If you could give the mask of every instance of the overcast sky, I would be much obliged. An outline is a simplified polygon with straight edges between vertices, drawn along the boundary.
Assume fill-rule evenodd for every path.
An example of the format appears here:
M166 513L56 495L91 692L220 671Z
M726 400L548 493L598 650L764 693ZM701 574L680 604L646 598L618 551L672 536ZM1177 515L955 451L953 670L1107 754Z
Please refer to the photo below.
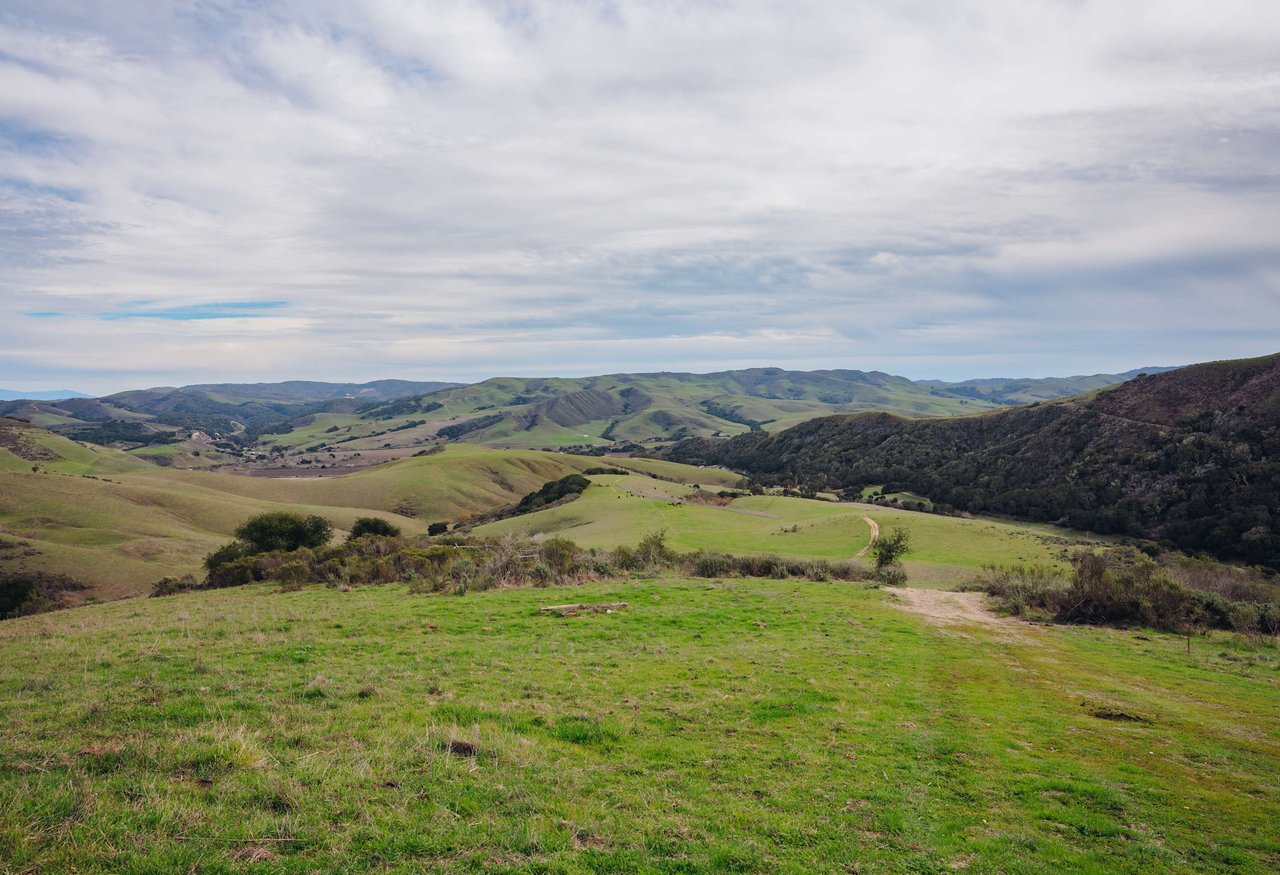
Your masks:
M623 371L849 367L942 378L1088 373L1280 352L1280 3L1275 0L899 0L895 2L644 2L364 0L5 0L0 12L0 388L105 390L231 380L419 378L473 380L495 375L577 375Z

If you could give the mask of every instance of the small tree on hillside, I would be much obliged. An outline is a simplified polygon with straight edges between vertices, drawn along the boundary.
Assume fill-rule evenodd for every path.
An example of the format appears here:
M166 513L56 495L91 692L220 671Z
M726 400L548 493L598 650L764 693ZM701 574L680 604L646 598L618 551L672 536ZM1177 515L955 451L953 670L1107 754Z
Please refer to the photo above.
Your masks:
M297 514L285 512L269 512L252 517L235 530L235 537L247 547L244 552L250 554L277 551L293 551L304 547L315 548L325 546L332 536L332 525L326 518L315 516L303 517Z
M400 529L387 521L380 518L368 517L362 517L355 520L347 540L353 540L362 536L368 535L390 537L398 537L401 533Z
M896 583L905 581L905 574L900 567L900 560L911 550L909 530L894 527L889 533L881 535L872 546L871 550L877 577L883 581Z

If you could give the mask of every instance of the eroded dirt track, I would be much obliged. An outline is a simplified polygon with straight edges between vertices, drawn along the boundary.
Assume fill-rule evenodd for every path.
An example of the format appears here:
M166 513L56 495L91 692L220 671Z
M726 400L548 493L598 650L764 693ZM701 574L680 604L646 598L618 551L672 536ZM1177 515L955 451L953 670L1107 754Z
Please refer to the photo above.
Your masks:
M879 537L879 525L871 518L865 515L863 519L869 527L871 532L868 544L855 554L854 559L859 559L868 553Z

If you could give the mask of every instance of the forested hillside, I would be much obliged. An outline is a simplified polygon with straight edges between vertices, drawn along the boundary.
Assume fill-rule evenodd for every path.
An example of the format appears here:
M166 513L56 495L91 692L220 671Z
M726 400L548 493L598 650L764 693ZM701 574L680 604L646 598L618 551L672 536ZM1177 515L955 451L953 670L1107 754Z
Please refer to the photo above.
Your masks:
M827 489L844 489L876 484L926 495L936 504L973 512L995 512L1034 520L1059 521L1077 528L1157 539L1178 547L1280 568L1280 354L1263 358L1209 363L1136 379L1112 388L1058 402L1042 403L963 418L911 420L884 413L818 418L775 435L751 433L725 441L690 439L674 446L668 456L682 462L722 464L769 482L793 481Z

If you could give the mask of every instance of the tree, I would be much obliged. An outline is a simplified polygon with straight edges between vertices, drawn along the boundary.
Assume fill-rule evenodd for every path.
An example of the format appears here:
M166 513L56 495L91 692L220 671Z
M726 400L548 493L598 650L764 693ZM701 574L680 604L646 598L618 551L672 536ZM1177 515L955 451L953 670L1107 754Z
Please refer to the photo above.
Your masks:
M250 554L277 551L291 551L306 547L314 548L326 545L332 536L332 525L327 519L315 515L306 517L288 512L269 512L252 517L235 530L235 535L245 546L245 552Z
M872 546L871 550L877 575L884 576L890 569L899 564L899 560L910 551L910 534L908 530L896 527L887 534L881 535Z
M447 534L449 525L448 522L431 522L428 527L428 535L432 536Z
M380 518L370 517L362 517L355 520L347 540L352 540L367 535L390 537L398 537L401 533L400 529L387 521Z

